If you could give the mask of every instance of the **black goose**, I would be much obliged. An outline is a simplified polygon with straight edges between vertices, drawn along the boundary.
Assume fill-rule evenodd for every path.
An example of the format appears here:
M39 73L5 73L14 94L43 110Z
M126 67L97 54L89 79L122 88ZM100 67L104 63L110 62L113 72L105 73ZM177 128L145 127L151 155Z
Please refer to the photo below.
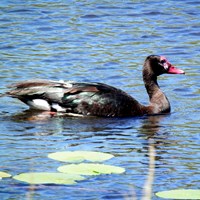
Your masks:
M167 73L168 74L184 74L184 71L176 68L168 62L166 58L162 56L150 55L145 60L143 68L143 80L151 103L147 106L142 105L132 97L123 91L114 87L100 83L70 82L43 80L32 80L19 82L9 87L12 88L5 94L14 98L17 98L26 104L30 106L30 108L40 110L46 110L54 112L63 112L69 115L113 117L117 117L138 116L155 114L168 113L170 112L170 104L167 98L160 88L157 82L157 76Z

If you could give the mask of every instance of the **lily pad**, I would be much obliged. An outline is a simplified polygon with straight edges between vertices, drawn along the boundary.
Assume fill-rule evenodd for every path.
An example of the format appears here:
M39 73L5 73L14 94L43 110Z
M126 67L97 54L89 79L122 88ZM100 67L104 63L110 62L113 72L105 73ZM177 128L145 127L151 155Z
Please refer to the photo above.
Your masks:
M113 157L115 157L111 154L106 153L91 151L68 151L64 152L60 152L50 153L48 156L49 158L54 159L59 161L68 162L81 162L85 160L93 162L101 162L109 159Z
M169 199L188 199L186 200L193 199L200 199L200 190L190 189L181 189L177 190L173 190L158 192L155 194L159 197Z
M35 172L31 173L24 173L14 176L13 179L25 182L31 184L74 184L79 180L84 180L85 178L79 175L73 174L54 173L43 172Z
M111 166L113 165L98 164L86 163L82 163L80 164L73 164L61 166L56 169L60 172L65 173L85 175L96 175L105 174L109 174L113 173L118 174L125 172L125 169L121 167Z
M0 179L3 178L11 177L11 174L9 174L5 172L0 171Z

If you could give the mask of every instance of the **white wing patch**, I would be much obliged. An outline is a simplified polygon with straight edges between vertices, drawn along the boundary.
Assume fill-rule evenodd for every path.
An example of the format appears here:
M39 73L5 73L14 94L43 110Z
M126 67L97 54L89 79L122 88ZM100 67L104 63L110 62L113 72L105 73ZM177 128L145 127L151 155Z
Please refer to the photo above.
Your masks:
M32 87L33 91L37 94L43 93L47 93L47 96L48 94L51 100L51 96L54 100L55 99L59 98L58 99L63 97L63 94L65 90L73 87L73 81L68 81L66 82L62 80L58 80L60 81L50 81L56 84L57 83L59 87L53 88L55 87L47 87L49 88L38 86ZM49 105L48 101L47 101L43 99L34 99L26 102L26 103L31 109L47 111L51 111L53 109L57 111L58 112L66 112L66 108L61 107L58 103L51 103ZM48 88L48 92L46 91ZM61 86L59 85L62 84Z
M33 109L39 110L43 110L47 111L51 110L51 108L49 104L46 100L40 99L33 99L32 101L28 101L27 104Z
M58 112L66 112L66 109L57 104L52 104L52 106L50 106Z
M61 80L57 81L51 81L55 83L59 83L63 84L63 86L67 88L71 88L73 85L74 81L68 81Z

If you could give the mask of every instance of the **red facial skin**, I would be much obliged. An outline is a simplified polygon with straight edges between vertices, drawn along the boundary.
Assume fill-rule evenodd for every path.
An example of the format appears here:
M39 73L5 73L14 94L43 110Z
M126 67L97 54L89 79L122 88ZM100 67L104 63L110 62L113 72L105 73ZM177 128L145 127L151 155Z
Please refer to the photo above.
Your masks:
M164 68L166 69L168 74L185 74L185 72L183 70L179 69L174 66L169 62L168 61L164 56L161 56L160 59L163 63Z

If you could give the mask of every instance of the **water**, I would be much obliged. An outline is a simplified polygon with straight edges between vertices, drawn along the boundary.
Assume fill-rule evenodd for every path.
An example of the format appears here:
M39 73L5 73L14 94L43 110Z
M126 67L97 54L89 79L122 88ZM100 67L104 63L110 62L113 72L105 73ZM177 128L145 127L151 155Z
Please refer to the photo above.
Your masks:
M137 0L133 1L102 1L50 0L46 1L36 0L20 1L2 0L0 7L0 83L0 87L2 94L6 89L6 85L22 80L41 78L59 80L92 81L103 82L120 88L126 91L142 103L148 104L148 97L144 88L141 75L142 64L146 56L150 54L164 55L176 66L184 70L187 75L166 75L159 77L159 83L171 102L172 114L165 116L155 116L139 118L112 119L92 118L68 118L58 117L43 119L37 119L33 117L33 113L26 111L27 107L15 99L1 98L0 113L1 129L0 142L1 153L0 160L0 170L9 172L13 175L24 172L33 171L53 171L61 164L47 158L47 154L58 151L73 150L88 150L112 153L116 157L104 163L124 167L127 173L120 175L110 175L94 177L71 186L43 185L33 187L11 179L3 179L1 183L0 199L71 199L133 199L136 195L139 200L143 195L143 187L147 178L149 161L149 146L154 146L156 151L156 164L152 195L152 199L160 199L154 195L158 191L182 188L187 189L198 189L200 178L199 170L200 166L199 128L200 92L200 67L200 45L200 2L196 0L174 1L141 1Z

